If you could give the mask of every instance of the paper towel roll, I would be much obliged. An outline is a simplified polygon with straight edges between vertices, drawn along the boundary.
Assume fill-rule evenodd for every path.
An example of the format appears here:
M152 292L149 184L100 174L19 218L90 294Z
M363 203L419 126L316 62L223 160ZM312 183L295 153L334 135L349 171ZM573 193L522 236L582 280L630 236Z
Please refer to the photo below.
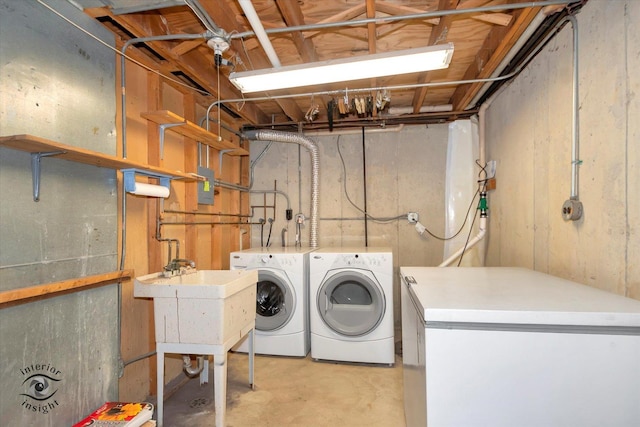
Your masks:
M129 192L132 194L144 196L159 197L165 198L169 197L170 192L169 188L161 185L148 184L144 183L136 182L134 190Z

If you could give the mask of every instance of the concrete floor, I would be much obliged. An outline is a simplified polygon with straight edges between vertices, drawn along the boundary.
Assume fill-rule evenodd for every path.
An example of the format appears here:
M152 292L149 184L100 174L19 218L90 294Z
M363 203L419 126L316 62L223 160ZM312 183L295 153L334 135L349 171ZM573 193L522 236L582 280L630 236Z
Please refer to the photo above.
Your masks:
M231 427L258 426L262 427L301 426L307 427L338 426L366 426L405 427L405 421L403 408L402 369L401 357L397 355L394 367L371 365L311 361L310 355L304 358L275 357L256 355L255 374L255 391L248 387L248 358L246 354L230 352L228 356L228 381L226 426ZM164 427L214 427L213 380L210 372L210 382L201 387L197 378L189 380L166 399L164 407Z

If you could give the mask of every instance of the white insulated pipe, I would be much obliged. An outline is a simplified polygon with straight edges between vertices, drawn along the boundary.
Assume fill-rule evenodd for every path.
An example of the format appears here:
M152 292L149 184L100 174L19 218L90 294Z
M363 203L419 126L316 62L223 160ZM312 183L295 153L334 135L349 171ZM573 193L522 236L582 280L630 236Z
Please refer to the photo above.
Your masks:
M278 68L282 66L277 55L263 26L251 1L252 0L238 0L239 4L248 20L254 32L273 67Z
M484 238L486 234L486 230L487 218L481 216L479 224L479 231L477 235L473 238L464 246L457 251L439 265L439 267L447 267L467 251L473 247L478 243Z
M480 106L478 113L479 150L479 161L480 165L485 165L486 161L486 112L489 106L496 97L503 91L506 86L503 86ZM439 267L447 267L457 259L465 252L483 240L487 232L487 216L481 216L479 223L479 230L476 236L471 239L467 244L454 253L440 264ZM485 170L485 176L480 177L481 181L487 178ZM482 256L481 262L484 267L484 256ZM484 254L485 250L480 253Z
M292 133L279 131L265 130L252 130L244 133L244 137L250 140L271 141L289 143L295 143L307 149L311 156L311 196L310 225L310 241L309 246L316 249L318 245L318 214L319 192L319 150L317 144L312 140L303 135Z

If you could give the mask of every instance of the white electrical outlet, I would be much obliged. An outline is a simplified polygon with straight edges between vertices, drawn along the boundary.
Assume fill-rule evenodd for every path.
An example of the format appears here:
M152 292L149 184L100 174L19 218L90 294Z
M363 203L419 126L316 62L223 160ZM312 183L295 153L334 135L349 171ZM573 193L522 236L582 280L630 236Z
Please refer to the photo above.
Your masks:
M410 212L407 214L407 218L408 222L413 224L418 222L419 218L419 217L418 213L414 212Z

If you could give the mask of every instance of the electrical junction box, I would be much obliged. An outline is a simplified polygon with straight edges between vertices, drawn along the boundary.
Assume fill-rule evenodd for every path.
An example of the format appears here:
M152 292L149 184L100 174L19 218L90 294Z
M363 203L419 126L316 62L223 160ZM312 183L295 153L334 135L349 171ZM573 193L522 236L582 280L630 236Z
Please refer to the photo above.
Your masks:
M214 205L214 187L213 183L214 179L214 171L211 169L203 167L198 167L198 174L205 177L207 181L198 182L198 204Z

